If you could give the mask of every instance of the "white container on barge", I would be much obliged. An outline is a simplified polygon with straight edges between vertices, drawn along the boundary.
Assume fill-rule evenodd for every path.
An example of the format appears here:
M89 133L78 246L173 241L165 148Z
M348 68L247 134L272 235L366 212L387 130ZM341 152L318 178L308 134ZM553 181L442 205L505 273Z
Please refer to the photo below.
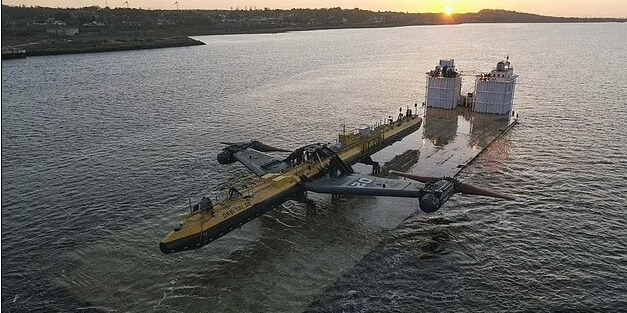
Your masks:
M508 57L506 61L497 62L497 67L489 73L484 73L476 76L475 85L475 91L473 111L480 113L498 114L500 115L511 114L515 89L516 79L518 76L514 73Z
M453 58L448 60L440 60L439 66L427 73L426 96L426 105L431 108L454 109L459 105L460 99L462 78L455 67Z

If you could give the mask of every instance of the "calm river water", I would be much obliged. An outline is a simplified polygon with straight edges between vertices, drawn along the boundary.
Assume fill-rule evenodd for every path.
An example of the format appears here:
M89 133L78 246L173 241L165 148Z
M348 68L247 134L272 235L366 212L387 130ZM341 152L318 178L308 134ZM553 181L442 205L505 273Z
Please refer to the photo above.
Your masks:
M95 54L37 57L2 62L2 310L7 312L36 311L297 312L357 311L448 312L627 310L627 44L627 24L508 24L309 31L288 33L199 37L207 46ZM433 68L441 58L453 58L466 75L488 70L508 54L519 76L515 102L522 121L461 173L461 179L517 196L515 203L458 195L436 214L420 214L416 200L362 197L331 203L329 196L314 195L320 214L309 218L301 204L289 203L199 250L171 255L161 255L157 243L183 218L189 197L196 201L203 195L214 195L228 186L249 184L251 177L242 166L220 166L215 159L223 141L259 139L271 145L293 148L315 141L333 141L343 122L350 126L373 122L424 98L425 72ZM398 152L423 144L422 129L397 145ZM465 88L472 86L472 77L465 77Z

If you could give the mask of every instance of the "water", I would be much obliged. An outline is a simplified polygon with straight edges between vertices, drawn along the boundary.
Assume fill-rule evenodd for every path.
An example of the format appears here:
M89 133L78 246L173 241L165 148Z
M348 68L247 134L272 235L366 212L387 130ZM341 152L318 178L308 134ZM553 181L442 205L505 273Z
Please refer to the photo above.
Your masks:
M459 311L530 310L534 311L623 310L627 307L627 241L626 237L627 147L624 131L627 127L627 27L623 24L520 24L512 25L469 25L316 31L279 34L200 37L208 45L199 47L31 58L2 62L2 309L9 311L42 310L278 312L321 311ZM313 195L321 214L309 219L302 205L290 203L197 251L162 256L157 243L184 217L187 200L214 194L228 186L249 184L251 177L241 166L221 167L214 158L221 148L219 141L240 141L256 138L272 145L293 148L314 141L333 141L342 123L354 125L376 121L401 107L423 100L425 73L441 58L453 57L466 72L490 69L508 53L520 77L515 102L522 121L462 173L461 179L517 196L516 202L457 196L435 215L418 214L415 200L385 198L351 198L332 205L329 196ZM423 145L421 130L392 148L400 152Z

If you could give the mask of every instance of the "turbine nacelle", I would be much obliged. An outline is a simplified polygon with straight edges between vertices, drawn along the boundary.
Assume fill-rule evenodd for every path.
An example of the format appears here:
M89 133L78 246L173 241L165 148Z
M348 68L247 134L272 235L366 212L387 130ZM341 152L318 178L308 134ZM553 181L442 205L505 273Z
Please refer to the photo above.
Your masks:
M458 183L452 180L442 179L430 184L426 186L421 190L423 193L419 198L419 205L421 210L426 213L431 213L436 211L457 191L457 187Z

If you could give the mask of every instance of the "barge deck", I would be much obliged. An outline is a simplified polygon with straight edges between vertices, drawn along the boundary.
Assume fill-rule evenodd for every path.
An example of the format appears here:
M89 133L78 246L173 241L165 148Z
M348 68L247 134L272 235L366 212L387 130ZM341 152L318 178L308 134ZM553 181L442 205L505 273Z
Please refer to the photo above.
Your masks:
M412 167L411 172L426 176L443 177L441 176L455 177L467 166L491 145L498 138L509 131L519 120L515 117L477 113L464 108L450 110L431 108L426 108L424 115L423 143L420 149L420 156L416 164Z

